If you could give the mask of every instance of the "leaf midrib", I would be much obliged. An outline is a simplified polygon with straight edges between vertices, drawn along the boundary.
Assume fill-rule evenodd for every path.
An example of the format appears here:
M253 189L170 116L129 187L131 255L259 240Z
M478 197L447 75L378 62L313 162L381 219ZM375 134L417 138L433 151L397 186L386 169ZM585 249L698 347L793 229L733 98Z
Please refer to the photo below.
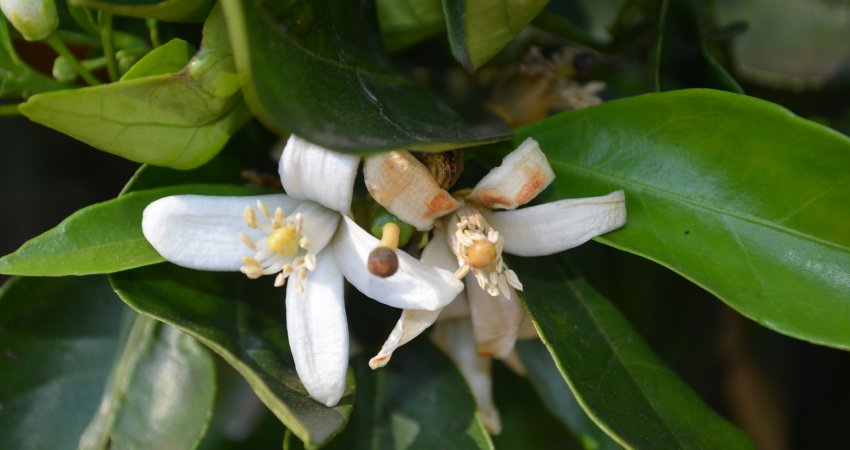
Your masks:
M768 228L780 233L792 236L846 253L850 253L850 247L834 242L760 218L725 210L711 205L697 201L683 195L632 179L626 178L583 166L562 161L549 159L551 164L569 171L587 174L600 178L615 182L624 187L631 187L637 190L642 190L671 201L683 203L741 221Z

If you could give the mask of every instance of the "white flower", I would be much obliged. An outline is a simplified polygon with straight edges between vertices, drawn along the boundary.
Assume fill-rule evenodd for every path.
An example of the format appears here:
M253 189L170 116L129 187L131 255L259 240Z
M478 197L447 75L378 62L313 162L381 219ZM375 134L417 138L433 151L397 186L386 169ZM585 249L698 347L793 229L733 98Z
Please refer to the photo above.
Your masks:
M57 28L59 21L56 7L53 0L0 0L0 9L6 17L27 41L39 41L45 38L49 35Z
M533 199L554 180L554 173L536 141L530 138L505 158L502 164L487 174L461 202L461 207L446 218L446 231L435 229L434 237L423 252L422 262L453 271L465 281L466 290L445 310L405 310L381 350L369 363L372 368L381 367L388 362L394 350L420 334L437 320L470 313L477 357L509 358L518 337L535 335L516 292L523 287L515 273L508 268L502 257L503 252L521 256L536 256L552 254L577 246L596 236L623 226L626 221L625 199L622 190L599 197L562 200L518 210L514 210ZM491 429L497 428L498 413L489 413L491 419L487 419L487 411L494 411L489 395L489 381L481 382L481 373L490 366L468 355L468 349L463 346L453 349L451 342L463 339L448 339L449 352L458 363L469 382ZM494 207L508 210L494 212Z
M344 214L349 211L359 158L330 151L292 135L287 143L280 160L281 181L289 195L280 194L250 197L221 197L186 195L167 197L151 203L143 213L143 230L145 237L162 256L173 263L189 268L218 271L241 271L251 278L275 274L274 285L281 286L289 279L286 294L286 311L289 342L299 377L311 396L329 406L335 405L343 395L348 359L348 335L343 296L343 277L367 296L393 307L408 309L437 310L448 304L464 287L450 272L423 264L403 252L398 252L399 270L393 277L381 278L371 275L366 268L367 256L379 242Z

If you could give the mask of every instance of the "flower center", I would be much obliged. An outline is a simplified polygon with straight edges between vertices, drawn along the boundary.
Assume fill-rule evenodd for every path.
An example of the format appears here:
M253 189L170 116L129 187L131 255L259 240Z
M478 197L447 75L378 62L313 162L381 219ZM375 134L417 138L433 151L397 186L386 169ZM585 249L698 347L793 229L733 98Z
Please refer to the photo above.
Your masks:
M244 215L244 221L249 227L260 230L266 233L265 237L253 242L246 233L241 233L240 237L245 245L255 251L255 256L245 256L240 271L250 278L255 279L263 275L278 273L273 284L277 287L283 286L290 274L295 274L296 280L296 288L303 293L304 288L302 282L310 271L314 270L316 263L316 255L309 251L309 241L302 231L303 218L300 212L288 218L280 207L271 215L263 201L257 201L257 210L250 206L246 207ZM265 221L258 221L257 212L258 209Z
M289 256L294 254L300 249L299 244L301 237L292 225L288 224L285 226L275 230L267 237L267 245L272 251L282 256Z
M462 278L471 272L475 277L480 287L493 297L501 295L510 299L510 286L517 290L522 290L522 285L514 272L507 267L502 258L502 251L504 240L497 230L493 229L486 220L480 210L474 207L466 205L455 213L456 223L456 230L452 237L452 249L458 259L459 268L455 274L458 278Z

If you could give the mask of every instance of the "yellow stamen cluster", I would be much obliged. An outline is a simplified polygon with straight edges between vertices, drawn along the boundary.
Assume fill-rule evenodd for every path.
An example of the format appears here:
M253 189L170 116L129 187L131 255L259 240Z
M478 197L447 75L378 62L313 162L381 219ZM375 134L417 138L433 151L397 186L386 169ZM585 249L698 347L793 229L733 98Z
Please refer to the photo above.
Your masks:
M465 206L455 213L456 220L456 230L453 236L453 250L458 259L459 269L455 272L455 277L462 278L472 271L481 288L493 297L501 295L509 299L511 295L509 286L517 290L522 290L522 285L514 272L507 267L502 258L503 238L496 230L492 228L480 212L475 207Z
M304 288L302 282L310 271L314 270L316 263L316 255L309 252L309 240L302 234L303 218L300 213L288 218L281 208L276 208L273 214L269 212L267 207L262 201L258 201L256 209L250 206L246 207L244 214L244 221L249 228L259 229L267 234L264 238L254 241L245 233L241 233L240 237L245 245L256 252L254 256L247 256L243 258L243 265L239 270L250 278L255 279L261 276L277 273L274 283L276 287L283 286L291 273L297 277L296 288L303 292ZM257 209L266 221L258 222Z

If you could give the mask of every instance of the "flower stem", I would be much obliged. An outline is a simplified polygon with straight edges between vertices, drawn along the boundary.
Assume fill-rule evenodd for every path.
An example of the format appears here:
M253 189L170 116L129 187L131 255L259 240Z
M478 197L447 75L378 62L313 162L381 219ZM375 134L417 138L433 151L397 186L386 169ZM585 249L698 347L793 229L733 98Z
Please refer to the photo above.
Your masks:
M9 104L0 104L0 117L21 115L18 109L19 103L13 103Z
M78 59L76 57L67 47L62 40L58 36L55 32L46 38L44 42L48 44L55 52L64 58L75 72L79 75L90 85L99 85L100 83L92 74L89 70L82 66Z
M160 42L158 28L156 19L146 19L146 24L150 34L150 40L153 48L160 46Z
M100 29L101 43L106 61L107 71L111 81L117 81L119 77L118 70L118 66L115 55L113 36L113 23L111 14L102 11L98 13L98 25Z

